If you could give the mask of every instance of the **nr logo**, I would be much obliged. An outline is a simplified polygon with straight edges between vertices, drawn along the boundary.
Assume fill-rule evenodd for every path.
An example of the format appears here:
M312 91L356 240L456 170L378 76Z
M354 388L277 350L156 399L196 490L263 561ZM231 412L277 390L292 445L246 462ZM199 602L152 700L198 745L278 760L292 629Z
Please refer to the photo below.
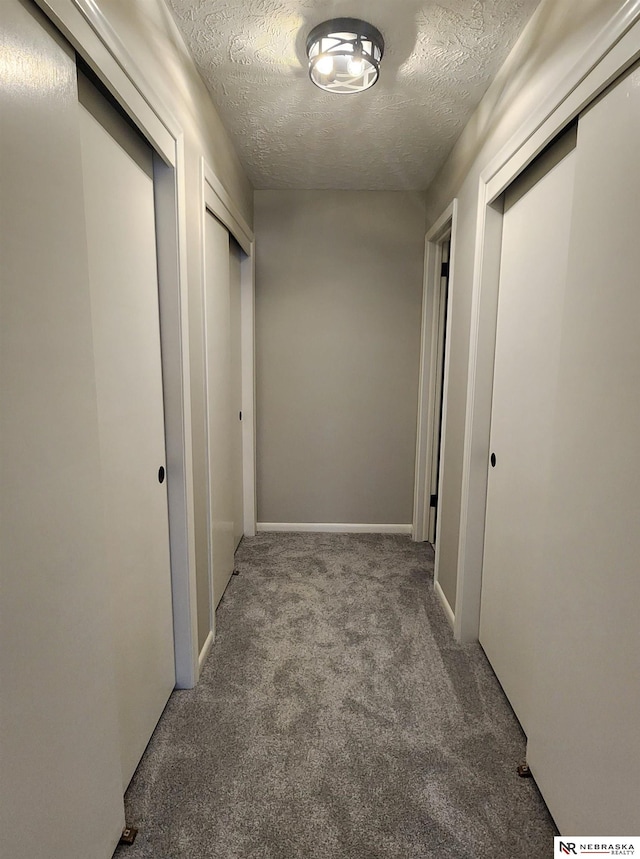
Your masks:
M560 841L559 846L561 853L568 855L577 855L576 845L572 842L566 842Z

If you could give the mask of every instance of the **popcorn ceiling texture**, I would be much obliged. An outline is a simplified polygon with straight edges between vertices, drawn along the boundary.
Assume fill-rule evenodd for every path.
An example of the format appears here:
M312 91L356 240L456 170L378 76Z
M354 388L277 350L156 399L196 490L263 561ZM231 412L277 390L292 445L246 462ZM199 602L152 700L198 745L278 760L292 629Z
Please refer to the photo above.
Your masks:
M167 0L255 188L262 189L426 190L540 0L291 0ZM322 92L308 80L305 40L311 28L326 19L345 16L365 18L381 30L387 43L379 82L370 90L351 97Z

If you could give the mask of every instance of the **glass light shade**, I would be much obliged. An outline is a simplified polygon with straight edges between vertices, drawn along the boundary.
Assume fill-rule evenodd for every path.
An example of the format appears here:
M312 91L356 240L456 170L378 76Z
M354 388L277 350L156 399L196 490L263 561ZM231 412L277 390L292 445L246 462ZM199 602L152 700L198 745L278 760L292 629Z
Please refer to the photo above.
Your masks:
M313 83L326 91L343 94L348 94L364 91L374 85L378 79L380 62L384 51L384 40L377 28L361 20L349 18L339 18L320 24L311 31L307 39L307 53L309 60L309 74Z

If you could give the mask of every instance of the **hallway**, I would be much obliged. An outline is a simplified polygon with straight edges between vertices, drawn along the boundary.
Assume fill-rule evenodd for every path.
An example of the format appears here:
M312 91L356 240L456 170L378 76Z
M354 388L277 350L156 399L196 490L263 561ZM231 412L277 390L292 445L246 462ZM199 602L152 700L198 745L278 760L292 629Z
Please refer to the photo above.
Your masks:
M454 640L432 586L433 553L430 546L399 535L275 534L243 540L235 559L240 575L232 578L218 610L216 640L196 689L174 692L126 795L127 822L140 829L135 846L118 848L117 859L312 859L490 859L506 853L513 859L533 859L548 855L555 829L533 781L517 778L515 767L524 756L525 738L478 644L460 646Z

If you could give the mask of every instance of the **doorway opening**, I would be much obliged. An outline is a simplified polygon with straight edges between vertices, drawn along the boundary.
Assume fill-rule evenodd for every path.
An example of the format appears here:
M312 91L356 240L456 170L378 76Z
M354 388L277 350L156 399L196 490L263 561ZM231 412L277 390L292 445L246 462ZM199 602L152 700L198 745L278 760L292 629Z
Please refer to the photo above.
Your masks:
M453 275L456 204L455 199L426 236L419 392L413 526L413 540L428 541L437 546L437 535L443 473L444 428L446 421L450 312L450 298Z
M435 387L433 409L431 418L433 435L430 471L430 493L427 540L435 547L438 515L438 504L440 496L441 452L443 433L443 411L445 387L444 381L447 340L448 299L449 285L450 255L451 242L448 237L440 246L440 277L434 298L434 320L437 326L436 330L435 355L436 362L435 373Z
M451 315L451 300L454 279L455 245L457 218L457 200L454 200L426 235L425 248L425 270L423 300L415 479L414 493L413 536L414 541L427 541L435 545L434 587L442 602L449 621L453 624L453 611L438 581L439 556L443 495L446 480L445 463L447 396L449 369Z

